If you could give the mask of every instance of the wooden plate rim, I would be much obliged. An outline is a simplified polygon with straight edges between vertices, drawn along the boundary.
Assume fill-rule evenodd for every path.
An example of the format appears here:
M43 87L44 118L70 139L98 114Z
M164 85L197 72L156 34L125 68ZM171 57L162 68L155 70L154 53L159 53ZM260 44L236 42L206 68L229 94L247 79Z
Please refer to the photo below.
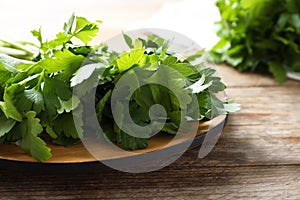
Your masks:
M79 156L77 160L73 159L61 160L55 156L47 161L41 163L46 164L66 164L87 163L98 162L102 160L99 160L95 159L86 149L81 143L80 149L85 151L85 154L81 155L72 154L68 155L70 156L75 156L73 155ZM22 163L40 163L36 161L32 158L32 157L23 152L19 147L15 146L16 151L20 157L16 156L4 156L0 154L0 160L3 161L10 161ZM197 134L189 148L190 149L200 146L207 133L207 131L206 131L199 134ZM226 126L223 124L227 122L228 115L220 115L218 123L211 127L210 127L209 131L215 128L219 128L223 125L222 130ZM192 142L190 141L186 141L170 146L166 147L162 146L163 147L159 149L149 150L145 150L144 154L151 153L155 151L164 151L182 144L186 142ZM56 146L50 145L50 147L53 151L53 147L58 150L64 150L67 148L75 148L73 147L66 147ZM121 159L125 158L123 157L119 157L121 158L105 159L101 161L108 160ZM0 148L0 152L1 150L1 145L3 149L9 145L2 145L1 143ZM208 121L209 122L213 121L215 119ZM139 157L140 154L135 155ZM66 156L62 156L63 159ZM54 156L56 155L55 153Z

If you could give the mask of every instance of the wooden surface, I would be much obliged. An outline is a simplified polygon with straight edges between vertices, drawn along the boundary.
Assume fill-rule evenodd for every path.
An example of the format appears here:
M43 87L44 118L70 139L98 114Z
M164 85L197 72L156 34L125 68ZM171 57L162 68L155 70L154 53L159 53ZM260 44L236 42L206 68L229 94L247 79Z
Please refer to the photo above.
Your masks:
M226 66L219 66L218 68L228 86L227 92L230 97L238 98L238 102L242 104L242 110L238 113L231 115L226 128L214 149L205 159L197 159L198 149L188 151L177 161L170 166L158 171L145 174L132 174L120 172L94 164L58 165L41 165L23 164L12 162L0 162L0 199L6 200L13 199L142 199L279 199L300 199L300 82L289 81L281 85L274 82L271 77L251 74L241 74ZM148 11L154 12L155 8L159 8L157 1L153 5L147 4L145 16L150 15ZM106 28L103 35L116 34L116 27ZM134 19L135 13L132 9L127 15L131 16L130 20ZM127 19L123 22L129 24ZM139 16L144 16L139 11Z
M300 97L299 82L289 81L282 85L278 85L269 77L250 74L240 74L225 66L219 66L220 72L229 85L228 94L232 97L239 98L239 103L243 104L243 109L238 113L231 115L226 128L214 149L205 159L197 159L198 149L189 151L172 165L159 171L145 174L131 174L119 172L108 168L104 168L97 164L61 165L36 165L1 162L0 169L0 199L128 199L137 198L150 199L154 198L161 199L188 199L192 198L197 199L300 199L300 143L299 122L300 110L299 105Z

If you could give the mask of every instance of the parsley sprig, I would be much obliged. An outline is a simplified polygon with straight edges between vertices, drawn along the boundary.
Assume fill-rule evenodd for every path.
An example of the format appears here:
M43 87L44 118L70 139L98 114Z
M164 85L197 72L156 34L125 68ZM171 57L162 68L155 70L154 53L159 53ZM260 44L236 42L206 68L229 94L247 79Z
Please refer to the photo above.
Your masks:
M299 0L218 0L217 5L221 15L221 19L218 23L219 28L218 30L219 42L213 48L211 53L216 62L224 62L236 68L240 71L248 71L267 72L273 74L277 82L284 82L287 77L287 71L291 70L296 72L300 72L300 13L300 5Z
M141 77L143 81L149 81L157 79L165 79L168 87L180 94L180 99L183 104L179 104L171 91L159 85L149 84L141 87L134 92L130 100L129 108L132 119L138 125L146 125L151 121L148 112L152 105L158 104L163 105L167 113L167 119L162 131L171 134L176 134L180 123L186 123L190 120L196 120L211 119L219 115L237 111L240 105L231 103L227 100L217 98L215 94L222 91L226 88L219 78L214 76L215 70L206 67L201 63L193 66L192 61L201 56L203 51L182 60L168 50L168 41L151 35L147 38L139 38L134 41L124 33L124 38L131 50L127 52L119 52L111 51L104 43L93 47L88 44L99 30L98 23L91 23L87 19L73 15L64 26L64 31L57 34L55 39L48 41L42 37L41 29L32 31L33 35L37 38L40 44L38 48L30 43L17 43L1 42L3 49L0 59L0 143L18 142L23 150L34 157L38 161L45 161L52 157L51 150L47 145L48 141L60 145L68 146L78 143L85 135L83 128L85 124L85 120L78 120L74 122L73 114L81 115L84 111L80 109L80 99L97 87L95 99L95 106L98 120L108 139L128 150L147 148L147 139L130 136L119 127L112 116L111 103L112 92L120 79L125 73L130 72L131 80ZM199 110L196 114L189 106L193 100L191 95L195 95ZM120 112L120 119L125 120L123 114ZM159 77L162 73L163 71L164 77Z

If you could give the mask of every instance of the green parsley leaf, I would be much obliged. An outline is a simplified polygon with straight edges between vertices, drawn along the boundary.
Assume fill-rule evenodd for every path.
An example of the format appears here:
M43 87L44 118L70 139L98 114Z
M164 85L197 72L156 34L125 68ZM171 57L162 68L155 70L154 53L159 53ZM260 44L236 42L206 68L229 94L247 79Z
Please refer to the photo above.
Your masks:
M52 58L48 58L40 61L38 64L41 68L42 69L46 70L47 73L55 73L63 71L66 71L71 70L74 72L80 67L84 59L84 57L80 55L75 55L71 52L67 50L62 50L64 51L59 51L55 52Z
M1 123L0 130L0 138L10 131L14 126L16 123L16 121L12 119L7 119L3 113L1 111L0 114L0 119Z
M34 118L36 117L36 113L32 111L26 113L26 118L21 124L22 129L22 134L21 147L24 151L33 156L36 160L40 162L46 160L47 160L52 157L50 148L47 147L45 142L39 137L38 136L43 130L42 126L40 125L40 121L38 118Z
M64 33L67 34L72 34L72 30L75 19L75 14L73 13L69 20L67 21L69 22L64 23Z
M123 32L122 33L124 38L127 45L131 48L133 48L133 42L131 38L126 34Z
M129 69L136 64L140 64L139 63L143 57L145 50L146 49L133 49L129 52L131 53L123 52L121 55L119 59L117 59L117 65L120 72L121 72L125 71Z
M91 23L85 18L83 17L76 17L76 27L74 33L72 34L86 44L90 42L92 39L92 38L96 36L99 30L97 24Z
M123 132L120 134L120 138L121 142L120 142L122 146L125 150L133 150L144 149L148 147L148 144L147 139L141 138L137 138L127 134Z
M17 109L11 102L12 101L8 101L2 102L0 100L0 107L3 112L7 118L9 118L13 119L17 121L22 121L22 116Z
M72 137L73 139L77 139L82 138L82 130L79 132L76 128L72 113L62 113L54 120L52 125L53 129L53 130L58 136L62 135L68 137L68 138Z

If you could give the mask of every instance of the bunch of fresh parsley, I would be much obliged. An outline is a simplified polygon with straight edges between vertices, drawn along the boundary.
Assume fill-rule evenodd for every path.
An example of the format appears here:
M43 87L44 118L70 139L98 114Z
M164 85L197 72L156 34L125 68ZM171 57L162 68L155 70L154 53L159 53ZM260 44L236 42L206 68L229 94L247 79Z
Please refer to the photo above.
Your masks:
M0 54L0 143L17 142L24 151L32 156L38 161L44 161L52 157L51 151L46 142L67 146L78 143L80 139L85 137L83 129L85 124L84 120L74 120L73 115L81 115L86 111L79 109L81 105L80 99L91 92L93 88L97 88L95 99L95 108L99 123L103 129L107 138L115 143L120 144L124 149L133 150L147 147L147 139L134 137L127 134L116 124L112 115L111 102L112 93L118 81L126 72L134 80L138 77L144 81L162 78L167 81L168 87L180 93L180 99L183 104L179 104L172 92L166 88L156 84L144 85L134 92L129 102L129 111L134 122L140 126L150 124L149 110L152 105L161 104L166 109L167 119L162 131L172 134L176 134L179 124L194 120L211 119L218 115L237 111L240 106L229 102L225 99L218 99L215 94L224 90L225 86L218 77L214 77L215 69L206 68L203 64L192 65L192 61L201 56L203 52L199 52L193 56L181 60L168 50L168 42L152 35L145 39L139 38L134 41L128 36L124 34L124 38L131 49L129 52L120 52L110 51L105 43L94 47L87 45L98 32L98 23L91 23L87 19L73 15L64 26L64 31L57 34L55 39L48 41L43 38L40 30L32 31L33 35L37 38L40 44L38 48L30 43L16 43L2 42L2 52L7 54ZM189 106L193 102L192 95L196 95L196 99L199 109L197 113ZM120 119L125 120L122 113L120 113ZM163 71L165 77L159 77ZM127 88L123 88L125 93Z
M236 68L240 71L244 71L248 70L262 72L268 72L272 73L278 82L285 82L288 68L289 70L300 72L300 0L218 0L217 3L222 19L218 22L219 28L218 33L220 40L212 49L211 54L216 62L224 62Z

